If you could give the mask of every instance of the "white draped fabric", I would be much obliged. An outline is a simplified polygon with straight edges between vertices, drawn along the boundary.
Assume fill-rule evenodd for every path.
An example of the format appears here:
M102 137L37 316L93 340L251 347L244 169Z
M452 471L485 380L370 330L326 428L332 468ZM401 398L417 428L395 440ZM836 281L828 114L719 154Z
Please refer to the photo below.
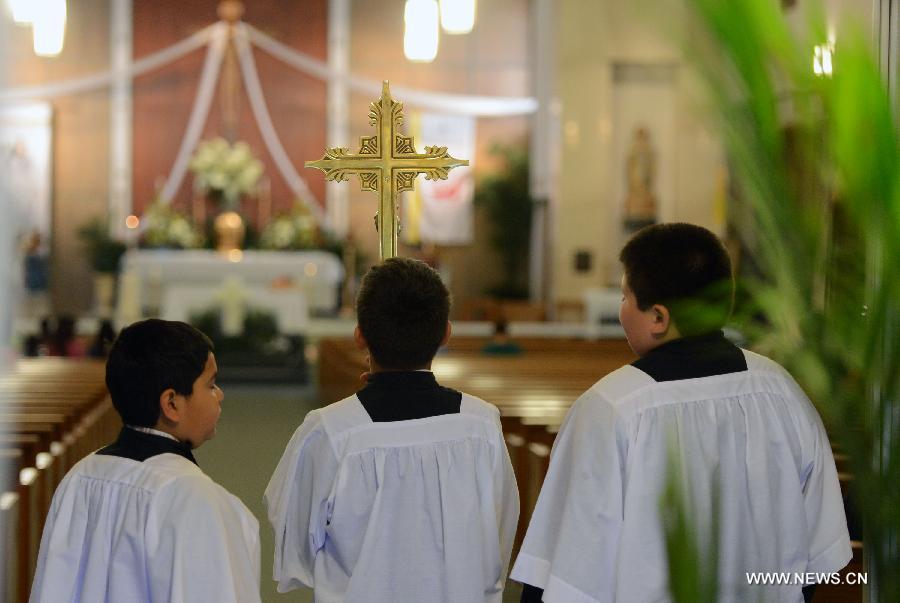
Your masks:
M4 89L0 89L0 103L19 102L24 100L45 99L94 91L108 86L112 83L113 71L99 73L49 84ZM128 72L133 79L174 61L210 43L213 39L225 26L221 23L216 23L200 30L188 37L166 48L133 62L128 68Z
M130 250L122 258L123 281L119 289L118 314L124 324L143 316L142 303L164 302L167 298L174 302L180 301L166 292L173 287L184 293L188 288L198 290L197 294L184 295L182 311L197 304L198 297L207 299L207 307L215 304L218 289L228 277L238 278L257 300L277 313L282 326L290 332L302 330L306 323L306 308L315 313L333 312L338 305L338 292L344 276L343 265L334 254L318 250L288 252L253 250L244 251L239 262L232 261L221 254L207 250ZM297 302L290 313L281 314L278 309L292 306L281 300L293 293L304 298L306 302ZM269 305L264 301L279 298Z
M209 46L202 70L199 87L187 126L177 155L169 176L160 194L161 198L166 201L171 200L176 193L188 168L192 154L199 140L208 117L209 111L215 92L215 87L223 60L227 39L227 27L220 23L216 25L213 31Z
M483 117L491 117L530 114L537 110L537 100L529 97L499 97L437 93L400 86L392 85L392 95L403 100L405 106L414 106L426 110ZM287 46L270 37L249 25L245 24L250 40L262 50L300 71L321 79L329 79L333 75L327 64ZM382 84L378 81L351 75L347 77L348 86L354 91L368 95L380 96Z
M242 74L251 107L265 144L283 177L294 194L298 198L311 210L319 223L324 223L324 213L314 197L304 179L297 173L278 136L268 111L247 34L245 25L239 24L235 41Z
M252 54L251 43L299 71L324 80L344 77L349 88L357 92L377 96L381 91L381 83L370 79L333 72L328 64L287 46L247 24L239 23L235 30L235 42L252 110L268 150L292 192L304 203L320 222L324 223L324 211L312 194L306 182L297 172L278 137L267 108ZM124 69L132 78L142 75L180 58L205 45L209 46L193 107L178 153L160 196L164 202L170 201L179 189L209 113L228 35L228 24L219 21L166 48L134 62L129 67L117 69L116 76L121 76ZM403 98L406 105L432 111L486 117L531 114L538 109L537 100L526 97L493 97L436 93L394 85L393 94ZM0 103L19 102L26 99L49 98L93 91L110 86L114 78L113 70L46 85L0 89Z

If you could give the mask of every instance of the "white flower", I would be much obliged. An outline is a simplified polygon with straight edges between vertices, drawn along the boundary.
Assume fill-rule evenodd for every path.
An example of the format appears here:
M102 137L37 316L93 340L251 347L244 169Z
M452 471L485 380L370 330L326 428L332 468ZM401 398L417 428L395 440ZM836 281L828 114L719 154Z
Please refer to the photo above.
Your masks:
M263 164L259 161L254 159L240 171L237 177L237 181L242 192L248 193L252 191L256 185L263 172L264 168Z
M249 146L243 142L238 142L227 151L225 162L231 170L236 171L240 170L244 165L250 162L254 159Z
M272 226L272 239L273 245L277 248L286 248L290 246L295 236L295 232L289 221L285 220L280 220Z
M249 146L243 142L237 142L232 146L224 139L220 137L200 143L190 163L190 167L195 175L196 186L201 189L221 191L228 205L233 206L239 201L241 195L253 192L264 170L262 162L255 158Z
M200 246L203 241L203 237L189 218L183 214L162 203L155 202L147 210L144 215L143 222L144 227L143 239L146 244L152 247L171 246L176 246L184 248L192 248Z
M184 217L175 217L169 225L168 233L170 241L179 246L187 248L193 246L195 235L192 227Z
M260 236L260 243L262 247L270 249L298 249L315 247L318 242L319 229L314 219L303 206L297 203L289 213L278 216L263 230Z

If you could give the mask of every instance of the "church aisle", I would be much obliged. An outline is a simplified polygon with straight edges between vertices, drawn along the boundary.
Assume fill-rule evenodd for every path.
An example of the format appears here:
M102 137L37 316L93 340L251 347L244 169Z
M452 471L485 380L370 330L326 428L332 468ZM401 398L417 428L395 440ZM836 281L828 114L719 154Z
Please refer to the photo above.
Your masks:
M198 462L208 475L243 501L259 521L261 542L261 591L263 603L308 603L312 601L312 591L277 594L272 578L273 536L266 517L262 496L269 479L289 439L306 414L318 406L317 393L315 386L245 385L231 384L226 381L222 386L226 394L216 436L194 452Z
M259 520L261 529L262 583L261 590L263 603L307 603L312 601L311 591L278 594L271 576L274 545L271 529L266 519L261 496L291 435L307 413L318 406L318 392L315 386L270 386L230 384L226 382L223 386L225 398L216 437L194 452L198 462L208 475L242 500ZM520 592L518 585L510 583L505 592L504 603L518 602Z

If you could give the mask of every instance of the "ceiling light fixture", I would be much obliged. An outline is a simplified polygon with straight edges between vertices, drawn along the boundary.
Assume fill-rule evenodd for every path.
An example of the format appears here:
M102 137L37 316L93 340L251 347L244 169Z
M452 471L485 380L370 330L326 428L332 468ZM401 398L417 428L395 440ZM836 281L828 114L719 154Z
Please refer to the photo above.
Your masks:
M47 57L54 57L60 54L63 48L67 16L67 9L66 0L40 0L33 3L35 6L33 15L33 43L34 51L38 56Z
M430 62L435 59L438 49L439 25L439 10L437 0L407 0L404 15L405 26L404 41L404 54L408 60L416 62Z
M475 24L476 10L476 0L440 0L440 11L441 25L444 31L450 34L466 34L471 32Z

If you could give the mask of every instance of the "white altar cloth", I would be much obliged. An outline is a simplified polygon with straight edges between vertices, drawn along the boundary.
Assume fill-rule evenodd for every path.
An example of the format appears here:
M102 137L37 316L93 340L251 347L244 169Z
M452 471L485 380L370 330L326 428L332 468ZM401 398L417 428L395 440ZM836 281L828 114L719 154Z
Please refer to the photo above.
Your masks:
M275 310L289 308L288 299L302 297L293 316L282 313L279 322L291 332L306 322L306 313L325 314L336 311L339 303L339 293L344 275L343 265L335 254L322 251L305 251L287 252L248 250L233 260L228 256L209 250L130 250L123 257L121 267L124 278L119 297L119 316L139 299L140 314L183 315L172 309L181 293L190 310L202 304L204 294L210 307L219 303L217 296L226 278L238 278L247 291L248 306L253 307L256 299L260 307Z
M249 309L269 311L276 318L280 333L287 335L306 335L309 325L309 315L305 296L297 287L279 289L248 289L245 312ZM207 309L219 299L214 291L211 299L209 291L193 286L174 285L166 288L160 311L160 317L166 320L190 322L191 316Z

